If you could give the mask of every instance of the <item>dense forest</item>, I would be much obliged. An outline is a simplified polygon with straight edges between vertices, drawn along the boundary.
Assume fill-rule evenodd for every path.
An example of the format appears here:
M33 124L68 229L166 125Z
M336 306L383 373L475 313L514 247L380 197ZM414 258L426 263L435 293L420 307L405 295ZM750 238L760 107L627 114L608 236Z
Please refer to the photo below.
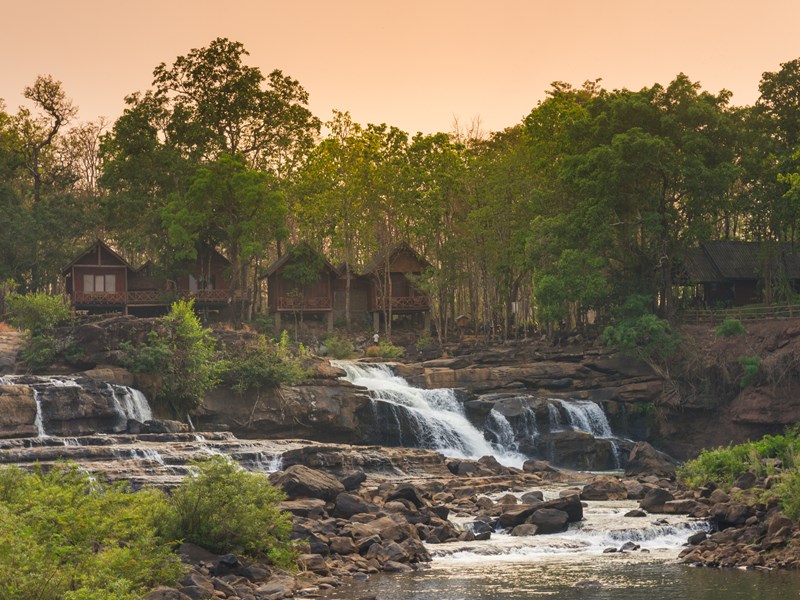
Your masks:
M507 335L522 324L560 323L595 309L617 306L634 293L651 297L654 312L669 318L679 302L680 260L699 240L720 239L795 242L800 214L800 58L763 74L755 106L732 106L729 92L710 93L684 75L637 91L604 89L598 79L577 87L558 81L521 122L486 135L475 124L446 133L412 135L387 124L359 124L346 112L335 112L327 123L311 113L303 85L277 69L267 75L247 64L247 52L240 43L220 38L154 69L152 88L127 95L125 113L114 122L81 122L64 83L40 74L23 93L32 108L14 111L0 101L0 292L59 291L59 270L98 237L107 240L135 265L150 260L164 268L195 253L202 243L220 248L232 262L231 282L248 293L252 310L264 310L260 279L268 264L298 241L308 241L347 274L357 272L378 250L405 240L425 256L432 266L416 284L432 294L436 327L442 333L460 313Z

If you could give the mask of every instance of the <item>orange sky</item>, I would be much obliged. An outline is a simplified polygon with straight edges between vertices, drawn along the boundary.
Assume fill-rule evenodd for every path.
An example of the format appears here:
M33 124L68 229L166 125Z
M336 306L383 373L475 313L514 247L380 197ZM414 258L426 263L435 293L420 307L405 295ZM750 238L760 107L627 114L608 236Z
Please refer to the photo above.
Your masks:
M796 0L659 0L566 0L558 2L533 0L406 0L390 2L379 0L133 0L40 0L34 4L8 0L3 8L4 23L0 43L0 95L11 112L23 102L22 91L39 74L53 74L80 108L81 121L104 115L114 119L121 113L125 94L149 88L153 67L221 36L242 42L251 54L247 61L267 73L276 67L300 81L310 94L312 111L325 121L334 109L349 110L357 122L386 122L411 132L449 131L455 116L465 123L479 116L486 131L514 125L541 100L551 81L561 80L576 84L600 77L608 88L625 87L636 89L656 82L667 83L681 70L710 90L731 89L736 104L754 103L761 73L800 56L800 3Z

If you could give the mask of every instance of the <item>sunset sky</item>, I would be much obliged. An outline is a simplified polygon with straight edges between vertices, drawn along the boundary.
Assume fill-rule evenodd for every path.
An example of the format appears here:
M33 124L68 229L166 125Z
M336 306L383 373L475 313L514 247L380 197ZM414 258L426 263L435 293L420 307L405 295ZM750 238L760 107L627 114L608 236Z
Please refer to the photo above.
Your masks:
M22 91L39 74L53 74L80 108L80 120L120 116L125 94L149 88L154 67L222 36L242 42L251 54L245 61L267 73L276 68L299 80L309 93L311 110L325 121L334 109L349 110L357 122L386 122L411 132L450 131L455 117L466 123L478 116L487 132L514 125L536 105L554 79L576 84L601 77L606 88L638 88L658 82L667 83L681 70L709 90L731 89L736 105L755 102L761 73L779 69L780 63L800 57L800 3L795 0L674 0L670 2L643 0L569 0L560 2L531 0L403 0L284 0L278 1L138 0L131 2L88 0L41 0L35 3L9 2L4 8L0 94L11 113L23 102Z

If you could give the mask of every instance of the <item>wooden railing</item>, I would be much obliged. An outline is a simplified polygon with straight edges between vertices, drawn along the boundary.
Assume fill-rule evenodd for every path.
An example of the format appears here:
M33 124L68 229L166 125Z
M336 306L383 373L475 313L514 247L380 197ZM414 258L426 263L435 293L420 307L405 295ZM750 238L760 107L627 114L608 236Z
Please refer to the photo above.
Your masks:
M396 296L387 298L379 295L376 299L376 308L383 310L388 308L395 309L425 309L429 308L428 297L423 295L418 295L414 296Z
M225 303L231 300L242 299L242 292L222 289L211 290L183 291L178 294L156 290L136 290L127 292L96 292L92 293L80 292L73 292L72 301L74 305L99 306L152 305L167 305L173 302L178 298L193 298L199 303Z
M126 304L126 294L123 292L74 292L73 297L73 303L80 305L95 305L99 306L122 305Z
M679 311L677 316L679 321L689 324L694 323L701 323L716 324L728 319L736 319L743 321L795 318L800 318L800 304L766 305L748 305L723 309L686 309Z
M278 310L310 311L332 310L332 299L329 297L318 297L304 298L296 296L279 296L277 299L277 306Z

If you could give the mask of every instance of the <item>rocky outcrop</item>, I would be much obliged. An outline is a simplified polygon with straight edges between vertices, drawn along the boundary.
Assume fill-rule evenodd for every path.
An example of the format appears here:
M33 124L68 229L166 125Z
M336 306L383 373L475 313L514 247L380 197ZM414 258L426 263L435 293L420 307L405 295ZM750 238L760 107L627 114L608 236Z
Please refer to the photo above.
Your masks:
M301 437L327 442L352 442L358 439L361 424L357 417L358 412L370 401L365 391L347 382L336 379L318 379L309 384L279 387L238 393L226 387L219 387L207 394L202 406L192 413L199 428L224 426L240 437Z
M641 475L652 475L664 477L674 477L676 473L676 461L664 453L657 450L646 442L639 442L631 449L625 469L625 474L629 477Z
M33 389L27 386L11 385L4 385L0 384L0 438L16 438L33 437L37 435L37 429L35 425L36 411L36 405L33 394Z
M292 465L282 472L274 474L270 479L272 484L283 489L289 499L306 498L319 499L325 501L333 501L337 496L345 491L344 486L336 479L320 471L301 465Z

